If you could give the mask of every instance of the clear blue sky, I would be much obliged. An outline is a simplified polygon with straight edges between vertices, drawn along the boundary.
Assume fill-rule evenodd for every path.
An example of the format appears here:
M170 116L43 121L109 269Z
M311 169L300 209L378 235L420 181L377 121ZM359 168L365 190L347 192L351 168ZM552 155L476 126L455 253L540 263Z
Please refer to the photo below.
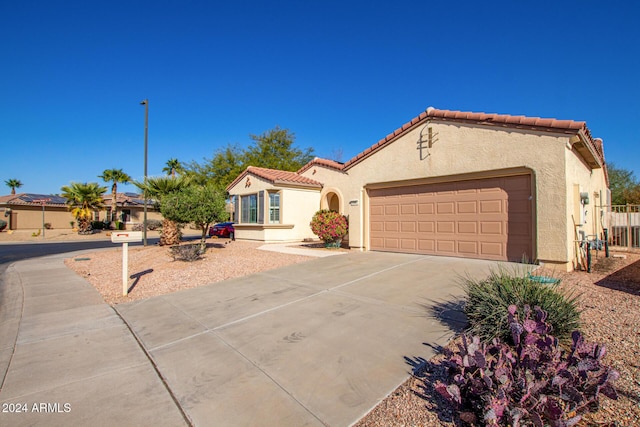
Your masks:
M250 134L259 134L278 125L295 133L298 147L314 147L317 156L332 158L340 150L344 162L431 106L438 108L586 121L593 135L604 139L606 160L631 170L640 178L640 3L633 1L469 1L447 2L405 1L187 1L0 1L0 99L1 195L10 193L3 181L15 178L25 183L20 192L54 194L71 181L92 182L106 169L121 168L137 180L143 178L144 110L139 101L149 98L149 175L159 175L168 158L200 162L231 142L247 147Z

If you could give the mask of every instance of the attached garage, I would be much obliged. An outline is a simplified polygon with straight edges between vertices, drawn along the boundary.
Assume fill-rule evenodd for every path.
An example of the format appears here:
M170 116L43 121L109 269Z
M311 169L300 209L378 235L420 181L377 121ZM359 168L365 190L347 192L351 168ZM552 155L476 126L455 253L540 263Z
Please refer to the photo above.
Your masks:
M520 261L524 258L534 260L533 246L533 204L531 175L510 176L407 186L369 189L369 210L370 250L452 256L509 261Z
M293 210L296 218L287 224L301 238L315 238L309 226L310 215L301 214L317 208L335 210L349 218L349 233L343 241L353 250L371 250L521 262L525 258L548 268L569 271L582 263L575 237L581 234L603 238L603 228L608 225L601 220L600 211L608 193L608 180L602 139L593 138L585 122L489 113L467 112L429 108L345 162L315 158L296 172L270 170L268 191L283 191L299 179L311 180L315 185L313 197L304 192L281 196L290 203L281 207L281 216ZM250 167L237 178L228 190L231 195L241 196L256 190L250 186L256 171ZM238 231L237 238L253 238L249 234ZM274 229L285 240L285 230Z

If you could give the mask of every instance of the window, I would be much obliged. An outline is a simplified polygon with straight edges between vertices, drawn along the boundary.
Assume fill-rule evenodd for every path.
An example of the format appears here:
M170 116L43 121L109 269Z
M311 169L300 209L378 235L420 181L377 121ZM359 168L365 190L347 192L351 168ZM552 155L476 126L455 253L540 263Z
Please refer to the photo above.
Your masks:
M241 223L258 223L258 208L257 197L256 193L251 195L243 196L241 198Z
M274 193L269 193L269 223L280 223L280 193Z

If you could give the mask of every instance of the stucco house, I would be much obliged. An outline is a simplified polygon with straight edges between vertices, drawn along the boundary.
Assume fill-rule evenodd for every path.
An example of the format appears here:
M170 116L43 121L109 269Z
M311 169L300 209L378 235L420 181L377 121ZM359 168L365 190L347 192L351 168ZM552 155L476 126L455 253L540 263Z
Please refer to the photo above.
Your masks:
M10 195L0 196L0 218L5 219L8 224L7 230L36 230L42 228L44 215L44 221L51 229L71 229L74 219L66 204L66 199L58 195L48 195L28 193L19 193ZM118 193L117 201L118 205L119 220L124 220L127 227L143 222L144 201L139 194L131 193ZM104 221L106 217L111 217L112 194L104 194L105 209L94 213L94 221ZM153 202L149 201L147 216L148 220L154 219L161 220L162 216Z
M600 205L608 204L609 192L602 140L593 138L584 122L541 118L444 110L430 108L345 163L316 158L295 173L254 167L247 168L227 188L235 206L236 238L266 241L293 241L315 237L308 226L313 213L321 208L336 210L349 218L348 244L353 249L441 255L496 260L521 261L525 259L569 270L575 266L578 247L575 242L584 235L601 236L603 225L600 216Z

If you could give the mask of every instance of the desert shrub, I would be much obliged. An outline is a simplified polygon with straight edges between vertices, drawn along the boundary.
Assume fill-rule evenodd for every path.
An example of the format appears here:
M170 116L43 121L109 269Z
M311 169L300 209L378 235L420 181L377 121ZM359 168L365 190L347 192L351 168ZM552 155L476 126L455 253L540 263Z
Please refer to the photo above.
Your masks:
M158 220L147 220L147 230L155 230L161 228L162 222ZM132 226L132 230L135 231L143 231L143 223L137 223Z
M458 352L446 352L449 375L448 383L437 382L435 389L457 407L461 420L471 424L484 424L490 426L514 426L525 425L566 427L575 425L585 413L598 410L600 393L617 400L617 394L612 383L620 376L617 372L601 363L606 347L585 342L580 332L573 331L571 349L568 353L560 347L556 338L550 334L551 326L547 321L547 313L536 306L533 319L529 306L524 306L522 321L518 315L516 306L511 306L507 309L514 348L495 339L489 344L483 343L477 335L472 338L464 335Z
M328 242L332 242L342 238L348 233L348 221L346 217L334 211L324 209L316 212L312 218L310 225L312 232L321 240Z
M538 306L548 314L548 321L553 328L554 335L564 341L568 342L572 331L579 329L580 323L580 311L578 307L578 295L559 291L557 286L541 283L532 279L526 271L521 272L499 269L491 272L488 278L481 280L466 278L462 279L462 285L466 292L464 311L469 321L468 334L477 335L486 342L498 337L504 342L511 342L511 336L508 318L508 307L514 305L518 307L531 306Z
M200 244L188 244L186 245L178 245L170 247L170 252L174 260L174 261L178 260L191 262L199 259L202 253Z
M50 223L44 223L44 225L45 229L49 230L53 229L52 224Z
M4 230L7 226L7 222L1 219L0 220L0 231Z
M162 227L162 221L153 219L149 219L151 220L147 220L147 229L150 230L156 230Z
M101 230L105 228L105 223L102 221L92 221L91 224L92 229L97 230Z

